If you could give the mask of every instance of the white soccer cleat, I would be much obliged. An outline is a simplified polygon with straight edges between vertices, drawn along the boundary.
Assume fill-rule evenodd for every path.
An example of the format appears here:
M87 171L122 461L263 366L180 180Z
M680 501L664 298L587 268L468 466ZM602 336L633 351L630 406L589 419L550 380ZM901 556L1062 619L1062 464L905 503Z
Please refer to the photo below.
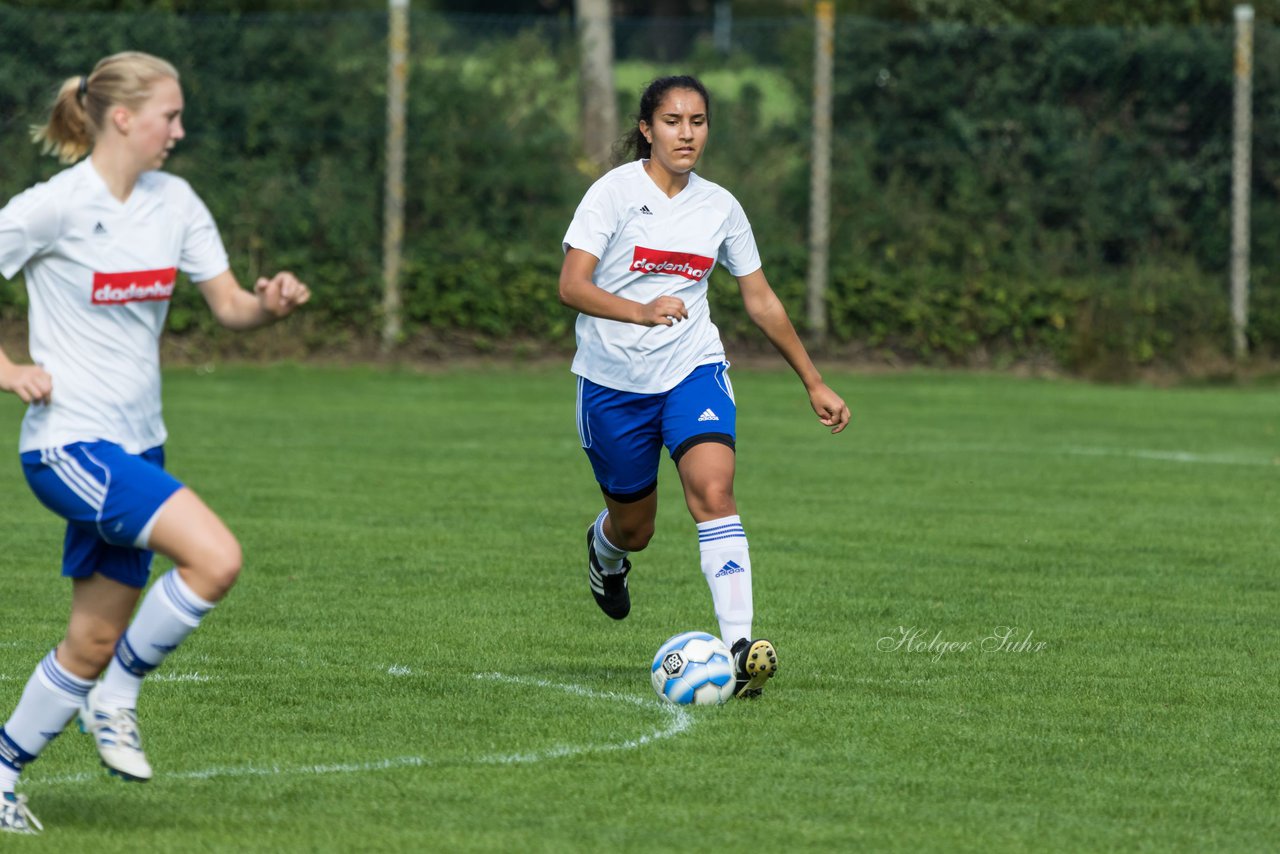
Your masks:
M26 796L13 793L4 793L0 798L0 832L7 832L25 834L37 834L43 830L43 826L31 812L27 806Z
M146 782L152 778L152 770L143 751L136 713L135 709L124 709L108 712L97 707L96 696L99 687L95 686L87 696L79 716L81 730L93 736L103 765L110 773L127 781Z

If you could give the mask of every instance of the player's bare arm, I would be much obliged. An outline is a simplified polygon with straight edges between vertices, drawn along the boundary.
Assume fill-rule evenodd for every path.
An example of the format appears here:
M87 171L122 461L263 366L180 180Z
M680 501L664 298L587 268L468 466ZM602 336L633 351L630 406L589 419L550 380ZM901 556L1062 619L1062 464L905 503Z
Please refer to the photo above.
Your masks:
M669 326L688 317L687 309L682 299L666 295L646 304L641 303L608 293L594 284L593 277L598 260L595 256L583 250L570 248L566 254L559 281L559 300L565 305L587 315L645 326Z
M769 284L762 270L760 269L737 279L748 316L792 367L804 384L810 398L811 405L820 422L835 434L843 431L849 422L850 412L844 401L826 385L803 345L781 302Z
M290 272L284 271L270 278L262 277L258 279L252 292L243 289L231 271L227 270L211 279L197 284L219 324L231 329L244 330L262 326L287 316L310 300L311 293L308 287Z
M26 404L46 404L51 401L52 389L52 377L39 365L19 365L12 362L0 348L0 391L16 394Z

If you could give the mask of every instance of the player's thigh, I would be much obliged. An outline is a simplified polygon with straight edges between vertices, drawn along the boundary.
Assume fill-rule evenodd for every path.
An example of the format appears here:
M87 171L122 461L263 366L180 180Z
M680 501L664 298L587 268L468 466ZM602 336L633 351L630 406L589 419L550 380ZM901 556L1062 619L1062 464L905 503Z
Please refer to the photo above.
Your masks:
M663 440L678 468L690 511L698 522L736 512L733 502L733 484L736 462L736 404L728 374L728 363L720 363L698 367L668 395L663 414Z
M182 487L160 509L150 533L149 545L152 549L168 557L181 568L203 570L219 573L238 573L242 557L239 543L223 521L190 488Z
M695 522L702 522L738 514L733 486L736 468L736 455L733 448L718 442L705 442L690 446L677 463L687 506Z

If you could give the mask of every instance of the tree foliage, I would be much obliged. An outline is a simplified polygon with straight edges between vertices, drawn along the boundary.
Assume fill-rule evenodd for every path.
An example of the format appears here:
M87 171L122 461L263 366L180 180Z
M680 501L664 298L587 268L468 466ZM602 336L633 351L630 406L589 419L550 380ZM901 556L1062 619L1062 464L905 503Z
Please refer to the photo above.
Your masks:
M971 362L1045 358L1083 371L1226 352L1231 73L1230 28L979 27L842 18L838 28L830 313L834 346L929 360ZM178 60L186 92L188 135L169 167L190 179L214 213L242 280L282 266L300 271L316 291L302 345L325 348L375 340L379 326L386 22L383 14L297 15L77 15L0 8L0 200L53 173L58 166L27 141L26 126L40 119L57 82L114 50L138 46ZM592 175L578 156L576 63L572 22L555 16L506 20L416 13L413 17L404 285L408 346L422 348L461 338L482 343L524 338L562 347L572 339L572 316L555 299L561 236ZM702 44L680 66L705 78L715 99L711 147L700 171L741 198L753 223L769 278L798 321L805 304L812 28L805 18L735 24L735 52L727 56ZM1280 347L1280 41L1264 26L1256 37L1252 345L1266 353ZM733 282L718 272L712 290L718 324L730 339L752 335ZM176 333L210 332L212 324L191 288L174 302L171 326ZM24 295L13 283L0 286L0 315L21 313ZM635 109L633 85L620 83L622 115Z
M1194 25L1230 22L1238 0L987 0L835 0L838 14L907 22L953 22L987 26L1028 25L1035 26L1137 26L1171 24ZM10 7L78 12L225 13L377 11L386 8L386 0L7 0ZM615 15L620 18L682 18L711 16L717 3L728 2L735 16L800 16L810 12L814 0L614 0ZM415 10L450 13L514 16L546 15L563 16L573 13L573 0L410 0ZM1280 22L1280 0L1254 0L1253 5L1260 20Z

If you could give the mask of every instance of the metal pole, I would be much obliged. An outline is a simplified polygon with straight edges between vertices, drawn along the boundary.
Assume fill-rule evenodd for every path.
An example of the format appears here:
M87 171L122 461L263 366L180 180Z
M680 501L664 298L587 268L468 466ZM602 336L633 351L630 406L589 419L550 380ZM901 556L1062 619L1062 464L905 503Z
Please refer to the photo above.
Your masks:
M1254 10L1250 5L1235 6L1236 37L1235 49L1232 193L1231 280L1231 311L1234 355L1237 360L1244 360L1248 354L1247 329L1248 325L1250 239L1251 127L1252 102L1253 28Z
M830 226L830 191L834 31L835 9L832 0L819 0L815 10L815 50L812 157L811 168L809 261L807 299L808 328L818 343L825 341L827 329L826 300L829 266Z
M404 220L405 126L408 62L408 18L409 0L389 0L388 76L386 166L384 204L383 277L383 313L382 350L384 354L392 351L400 339L402 328L400 282Z

